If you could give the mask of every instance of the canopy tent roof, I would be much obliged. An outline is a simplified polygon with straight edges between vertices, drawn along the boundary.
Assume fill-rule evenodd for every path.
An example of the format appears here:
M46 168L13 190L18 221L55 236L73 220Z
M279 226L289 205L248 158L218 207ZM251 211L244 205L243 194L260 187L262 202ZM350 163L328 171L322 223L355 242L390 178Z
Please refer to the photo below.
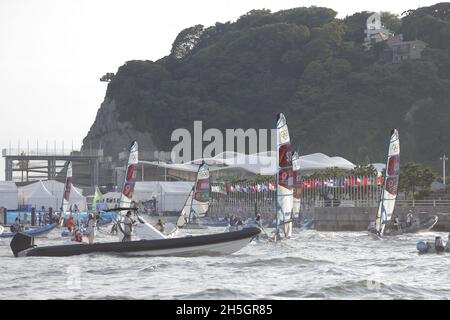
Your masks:
M64 189L64 183L53 180L48 180L46 181L39 181L35 183L19 188L20 192L23 194L23 200L34 190L36 185L42 184L45 188L52 196L56 198L56 205L55 210L60 207L62 200L63 193ZM77 188L73 186L70 193L69 205L76 205L80 211L84 211L87 207L87 203L86 198L82 194L82 189Z
M195 182L183 181L150 181L148 182L136 182L133 196L133 200L137 202L150 200L156 198L158 210L161 211L177 211L181 210ZM107 204L109 208L116 207L120 198L120 192L108 192L102 196L101 202Z
M194 185L194 182L186 181L163 181L159 182L161 190L162 193L169 194L169 193L174 194L189 194L189 193Z
M56 197L49 192L45 186L42 181L37 181L39 182L33 184L33 189L28 188L27 190L22 190L22 199L23 204L28 204L33 206L36 208L40 208L43 206L47 208L50 207L57 208L57 201Z
M10 181L0 181L0 193L6 192L10 192L17 193L18 191L18 189L15 183L16 182Z
M0 181L0 207L4 207L10 209L17 209L18 207L18 189L16 185L13 181Z
M212 158L206 158L192 161L181 164L171 164L163 162L153 161L139 161L143 163L165 168L191 172L196 172L200 163L204 160L210 167L211 172L222 170L238 169L261 175L272 175L276 174L276 153L272 151L249 155L233 152L224 152ZM356 166L349 161L341 157L330 157L322 153L315 153L300 157L300 167L302 172L312 172L323 169L335 167L350 170Z

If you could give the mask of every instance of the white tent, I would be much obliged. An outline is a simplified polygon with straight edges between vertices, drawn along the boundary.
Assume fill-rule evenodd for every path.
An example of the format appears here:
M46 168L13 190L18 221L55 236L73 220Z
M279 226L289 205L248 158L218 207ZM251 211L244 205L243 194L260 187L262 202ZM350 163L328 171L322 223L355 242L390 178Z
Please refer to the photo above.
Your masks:
M227 151L212 158L208 158L187 162L183 164L172 164L155 161L151 162L147 161L140 161L143 163L165 168L191 172L196 172L198 169L198 164L204 160L210 167L211 172L223 170L243 170L254 174L265 175L274 175L276 172L276 153L271 151L248 155L240 153ZM302 173L312 173L318 170L335 167L350 170L356 166L349 161L341 157L330 157L322 153L315 153L308 155L300 156L300 169Z
M160 191L159 200L157 197L157 206L159 211L164 212L179 212L181 211L188 196L192 189L194 182L179 181L171 182L163 181L159 182L160 186Z
M4 207L8 209L13 209L13 210L18 208L18 189L16 185L13 181L0 181L0 207Z
M53 180L49 180L47 181L43 181L44 185L50 193L56 197L58 206L58 211L61 205L64 189L64 183ZM80 211L85 211L87 208L87 203L86 198L82 194L82 189L77 188L72 186L69 199L69 205L76 205Z
M143 182L136 182L135 187L133 198L133 200L138 201L147 201L153 198L154 197L158 198L158 197L160 193L160 185L158 181L148 181Z
M33 184L33 189L29 188L22 190L21 189L22 204L26 204L31 205L36 208L40 208L43 206L48 209L51 206L55 211L57 207L57 201L56 197L49 192L44 185L42 181Z
M49 180L45 181L39 181L23 187L19 187L19 202L25 204L30 204L25 201L25 196L34 190L38 184L42 183L47 190L56 198L55 201L56 205L52 206L56 212L58 211L61 205L63 195L64 187L64 183L53 180ZM73 186L70 193L69 205L74 205L75 203L80 211L85 211L87 208L87 203L86 198L82 194L82 189L77 188Z
M180 212L195 182L177 181L151 181L149 182L136 182L133 196L133 200L137 202L144 201L149 201L156 197L157 207L158 212ZM120 197L120 192L108 192L102 196L101 202L106 203L109 208L113 208L117 207Z
M103 193L101 201L97 202L100 203L106 203L109 209L116 208L118 205L120 198L120 192L108 192L104 194Z

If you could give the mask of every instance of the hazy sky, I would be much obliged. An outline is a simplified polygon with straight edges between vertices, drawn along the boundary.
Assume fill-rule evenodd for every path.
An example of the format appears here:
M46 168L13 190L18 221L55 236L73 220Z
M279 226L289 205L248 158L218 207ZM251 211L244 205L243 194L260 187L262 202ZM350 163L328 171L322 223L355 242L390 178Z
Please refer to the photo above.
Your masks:
M115 72L125 61L137 59L156 60L168 54L175 37L182 29L197 24L202 24L207 27L218 22L234 21L240 16L253 9L267 8L274 11L296 7L312 5L330 7L341 17L360 11L388 11L400 13L406 10L433 4L440 1L394 1L390 0L364 1L330 1L248 0L223 1L201 0L182 1L136 0L117 1L113 0L0 0L0 149L8 148L10 143L15 149L20 139L21 148L27 147L27 140L31 148L35 148L38 140L40 148L45 148L46 142L53 148L55 140L60 150L63 140L66 148L73 145L79 148L93 121L104 96L107 84L99 81L99 77L108 72ZM3 157L0 161L0 180L4 180L4 162Z

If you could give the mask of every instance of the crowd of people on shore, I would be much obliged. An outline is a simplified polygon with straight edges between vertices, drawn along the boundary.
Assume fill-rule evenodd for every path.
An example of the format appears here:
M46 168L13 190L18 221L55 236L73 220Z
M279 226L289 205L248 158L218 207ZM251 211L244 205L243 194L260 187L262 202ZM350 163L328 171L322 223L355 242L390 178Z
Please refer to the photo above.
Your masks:
M51 207L46 212L45 207L42 207L40 212L36 212L36 208L32 208L30 213L24 212L22 217L20 211L14 221L14 223L10 225L10 232L18 232L22 231L27 230L31 227L35 227L44 226L51 224L56 223L60 220L60 215L54 212Z

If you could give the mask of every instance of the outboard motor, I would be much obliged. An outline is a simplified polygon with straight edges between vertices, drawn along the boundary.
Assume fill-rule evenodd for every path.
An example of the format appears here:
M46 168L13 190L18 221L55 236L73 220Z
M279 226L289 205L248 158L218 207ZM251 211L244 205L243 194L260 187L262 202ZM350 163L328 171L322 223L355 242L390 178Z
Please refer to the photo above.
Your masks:
M11 241L10 246L12 250L15 257L17 257L20 252L30 248L33 248L35 246L34 243L34 238L21 232L15 234L15 235Z

